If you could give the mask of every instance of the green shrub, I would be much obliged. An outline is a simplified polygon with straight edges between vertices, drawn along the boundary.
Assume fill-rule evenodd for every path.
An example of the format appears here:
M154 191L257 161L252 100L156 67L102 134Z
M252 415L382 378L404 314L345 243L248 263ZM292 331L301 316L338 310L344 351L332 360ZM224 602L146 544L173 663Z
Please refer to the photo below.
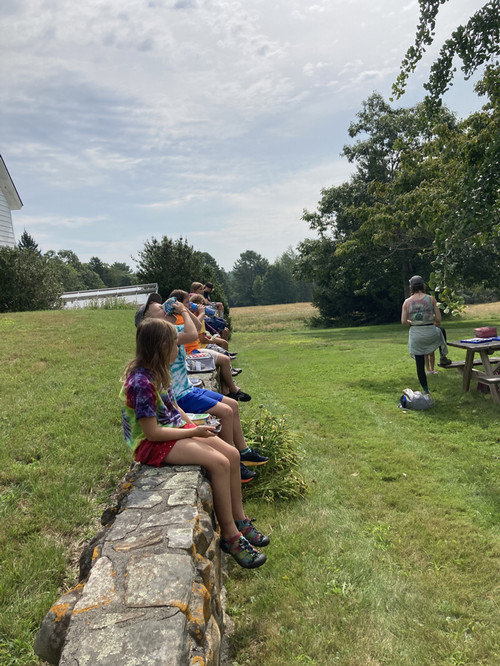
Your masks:
M253 498L263 499L268 502L295 499L306 496L308 489L307 483L298 468L302 456L298 444L298 436L291 431L285 418L273 416L265 408L261 407L257 418L249 418L242 421L243 429L248 446L255 447L270 459L266 465L259 466L257 476L249 486L244 486L246 499Z

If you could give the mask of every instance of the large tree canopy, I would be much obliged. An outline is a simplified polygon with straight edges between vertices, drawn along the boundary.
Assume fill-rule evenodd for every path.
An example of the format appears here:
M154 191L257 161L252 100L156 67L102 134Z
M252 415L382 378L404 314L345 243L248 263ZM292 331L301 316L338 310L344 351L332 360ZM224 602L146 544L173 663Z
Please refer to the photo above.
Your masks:
M303 219L319 232L319 239L306 241L300 245L302 274L316 281L313 299L325 320L332 322L363 322L388 321L396 319L411 273L420 273L432 284L445 307L454 307L464 286L494 284L500 268L498 206L498 175L500 163L498 112L499 71L489 70L481 86L491 99L483 110L460 123L443 107L436 112L434 125L429 124L423 105L408 109L393 109L377 94L370 95L348 132L357 142L344 148L344 155L358 167L356 173L343 185L322 190L322 197L315 212L304 211Z
M430 101L437 102L448 89L455 73L454 61L456 56L460 59L465 78L472 76L482 65L493 64L500 53L500 0L489 0L463 25L458 26L442 46L438 57L432 65L429 80L423 87L428 91ZM409 77L427 49L434 42L434 32L440 6L449 0L419 0L420 12L414 45L409 48L402 62L400 73L393 87L393 92L397 99L403 94Z

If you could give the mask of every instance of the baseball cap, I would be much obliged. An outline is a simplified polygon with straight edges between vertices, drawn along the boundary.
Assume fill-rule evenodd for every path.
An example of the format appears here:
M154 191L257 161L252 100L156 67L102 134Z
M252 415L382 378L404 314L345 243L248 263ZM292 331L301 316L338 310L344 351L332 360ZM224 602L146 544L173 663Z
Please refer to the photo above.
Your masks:
M134 320L136 328L143 320L145 314L150 304L154 302L161 304L162 300L161 296L157 293L150 293L145 303L138 308L135 314Z
M425 283L424 278L418 275L414 275L416 276L411 277L409 281L410 287L414 287L418 285L424 285Z

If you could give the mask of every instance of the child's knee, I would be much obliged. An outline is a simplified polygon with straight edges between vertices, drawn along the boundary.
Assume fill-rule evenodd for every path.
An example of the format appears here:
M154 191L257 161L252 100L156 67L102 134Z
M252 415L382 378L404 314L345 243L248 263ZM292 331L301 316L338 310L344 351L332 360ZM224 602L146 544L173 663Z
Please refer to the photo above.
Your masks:
M223 419L232 419L233 417L233 411L230 405L225 402L221 402L220 404L219 402L220 410L220 417Z
M240 462L240 456L239 452L235 447L231 445L227 445L227 447L224 452L224 454L227 458L232 466L239 466Z

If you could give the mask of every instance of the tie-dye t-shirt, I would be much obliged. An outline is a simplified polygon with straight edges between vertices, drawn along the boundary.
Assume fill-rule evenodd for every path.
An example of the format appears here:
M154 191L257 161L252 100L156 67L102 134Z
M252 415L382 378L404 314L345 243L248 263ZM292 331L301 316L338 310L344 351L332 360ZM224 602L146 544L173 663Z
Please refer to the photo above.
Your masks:
M178 353L174 363L171 364L170 368L172 375L172 386L175 399L177 402L194 389L193 385L189 380L186 368L186 354L184 346L180 345L178 348ZM184 326L174 325L179 334L184 330Z
M153 384L151 371L140 367L132 371L126 380L120 392L123 428L125 439L132 450L136 450L140 443L146 439L139 422L140 418L156 417L158 425L168 427L182 427L185 423L175 404L174 397L171 387L161 396Z

